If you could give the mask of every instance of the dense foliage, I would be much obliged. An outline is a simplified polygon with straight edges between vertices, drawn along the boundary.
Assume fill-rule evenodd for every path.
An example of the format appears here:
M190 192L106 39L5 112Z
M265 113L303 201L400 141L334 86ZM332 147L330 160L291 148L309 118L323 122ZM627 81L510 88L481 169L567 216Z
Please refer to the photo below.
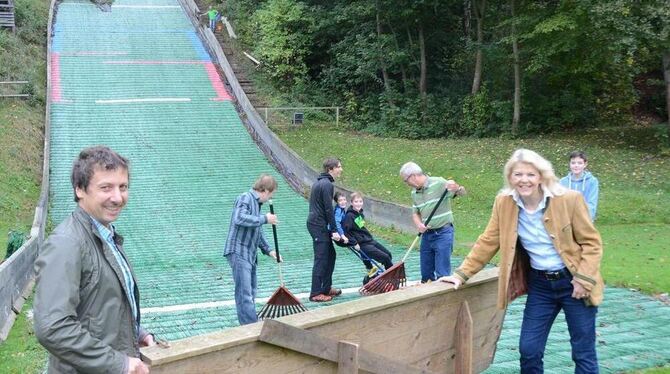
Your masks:
M606 2L591 0L536 1L520 0L497 1L473 0L227 0L224 11L233 22L241 39L263 61L263 71L278 89L298 97L314 97L317 105L342 105L352 126L382 135L415 138L439 136L483 136L545 132L563 128L629 122L635 114L643 114L656 123L666 117L662 56L670 56L669 5L665 0L636 1L616 0Z

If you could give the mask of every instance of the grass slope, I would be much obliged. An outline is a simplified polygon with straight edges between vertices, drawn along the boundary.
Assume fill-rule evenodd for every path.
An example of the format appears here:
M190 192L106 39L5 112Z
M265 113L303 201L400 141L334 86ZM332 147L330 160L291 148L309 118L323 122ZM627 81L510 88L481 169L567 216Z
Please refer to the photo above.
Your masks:
M0 81L28 81L28 84L19 88L20 92L32 94L30 99L0 99L0 260L4 258L7 242L7 234L9 230L19 230L25 233L29 232L39 194L42 156L46 69L45 49L46 39L46 27L48 12L48 2L44 0L16 0L16 12L17 32L14 34L5 29L0 30ZM7 87L3 87L0 92L9 92Z

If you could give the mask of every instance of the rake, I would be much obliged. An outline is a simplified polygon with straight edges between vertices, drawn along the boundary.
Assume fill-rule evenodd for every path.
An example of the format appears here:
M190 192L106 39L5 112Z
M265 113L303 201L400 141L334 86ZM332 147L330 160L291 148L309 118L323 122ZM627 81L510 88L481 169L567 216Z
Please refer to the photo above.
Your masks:
M289 291L284 285L281 264L281 259L279 251L276 226L273 223L272 228L275 249L279 272L280 286L272 295L266 304L257 314L259 320L272 319L297 313L307 311L306 307L301 304L300 300ZM272 200L268 200L270 213L274 215L274 210Z
M396 290L405 285L407 280L404 264L407 258L418 242L422 234L423 233L418 233L411 245L406 252L402 260L384 271L384 272L369 282L359 289L359 293L364 296L384 293ZM437 209L445 198L448 193L448 189L445 189L437 203L424 223L427 226L431 220Z

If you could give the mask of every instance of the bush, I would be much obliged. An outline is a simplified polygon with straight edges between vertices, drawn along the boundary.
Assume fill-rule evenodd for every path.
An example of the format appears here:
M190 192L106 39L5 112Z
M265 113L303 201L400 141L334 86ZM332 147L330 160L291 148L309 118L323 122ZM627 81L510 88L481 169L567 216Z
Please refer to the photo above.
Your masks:
M8 235L8 239L6 252L5 259L8 259L14 253L19 250L24 243L26 238L25 234L19 231L10 231Z

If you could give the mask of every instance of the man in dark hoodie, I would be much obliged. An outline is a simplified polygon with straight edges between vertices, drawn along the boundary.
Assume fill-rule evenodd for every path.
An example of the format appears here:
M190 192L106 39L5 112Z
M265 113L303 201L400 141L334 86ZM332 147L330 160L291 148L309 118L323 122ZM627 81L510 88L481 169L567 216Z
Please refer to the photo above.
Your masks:
M312 186L311 190L307 223L307 228L313 240L314 259L310 300L316 302L323 302L330 301L333 297L341 294L342 290L332 287L332 276L335 264L336 254L332 240L338 241L340 239L334 217L333 202L334 188L333 181L342 174L342 166L340 160L336 158L328 158L323 163L323 171Z

